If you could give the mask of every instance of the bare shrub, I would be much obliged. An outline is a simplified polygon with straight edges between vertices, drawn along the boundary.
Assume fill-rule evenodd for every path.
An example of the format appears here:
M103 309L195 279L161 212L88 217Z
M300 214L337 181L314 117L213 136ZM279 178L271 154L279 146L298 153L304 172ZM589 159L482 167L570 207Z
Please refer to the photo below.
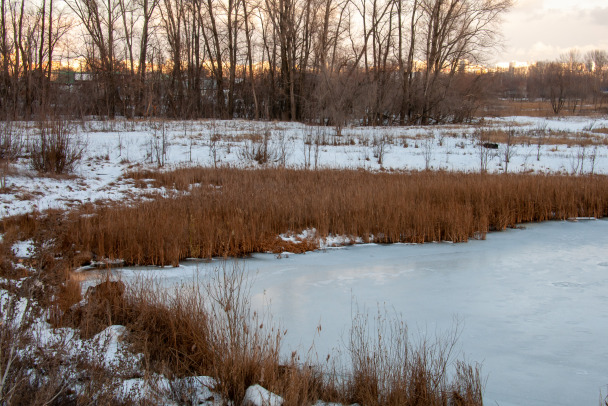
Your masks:
M314 142L313 132L311 128L312 127L308 127L305 133L303 140L303 145L304 167L306 169L310 169L312 160L311 155Z
M314 148L313 152L314 160L314 168L316 171L319 167L320 146L325 144L325 130L320 127L316 127L315 133L314 136Z
M309 170L312 166L316 171L319 167L320 163L320 148L322 145L326 145L326 132L325 128L318 126L313 127L308 127L308 128L304 136L303 144L304 160L304 168Z
M434 138L433 134L428 134L424 139L422 143L422 153L424 158L425 164L425 170L430 170L431 166L430 164L433 156L434 146Z
M501 158L504 165L504 173L508 172L508 166L511 160L514 156L516 151L514 143L516 138L516 130L510 126L506 131L507 137L506 135L506 140L501 150Z
M589 140L581 134L577 134L576 140L577 140L576 144L573 149L570 155L570 161L571 173L575 175L577 174L582 175L585 173L585 162L588 156L588 152L587 149L590 145ZM595 155L592 160L593 167L595 165Z
M286 167L287 159L290 154L290 146L286 131L284 130L279 130L275 133L276 137L276 142L277 160L278 164L282 167Z
M30 330L33 320L31 302L26 299L23 304L16 295L0 295L0 317L2 328L0 331L0 402L3 404L9 404L14 396L18 395L20 387L20 381L24 375L24 367L19 364L19 353L21 349L27 345L31 338Z
M210 156L212 157L213 163L215 168L217 168L219 160L219 155L218 157L219 149L219 143L221 140L221 135L215 132L215 126L210 136L209 142L210 152Z
M7 189L7 177L9 173L10 169L9 161L7 160L0 160L0 191L5 192Z
M392 143L392 137L387 133L383 133L378 135L376 134L373 135L372 144L373 155L377 160L378 164L382 166L384 162L384 158L385 154L390 147Z
M270 386L274 385L278 376L280 343L283 333L274 327L267 315L256 313L251 309L250 296L250 281L241 265L229 266L225 264L217 268L213 275L197 284L179 286L172 291L160 286L150 279L142 279L127 287L123 294L124 285L119 282L107 280L96 286L94 293L87 294L88 300L82 311L79 325L83 334L89 336L112 324L119 323L128 326L134 349L144 353L149 366L155 371L175 376L200 375L212 376L219 382L215 388L225 399L231 399L240 404L248 386L255 384Z
M257 162L260 165L264 165L278 161L279 155L271 144L271 131L267 128L262 136L253 137L243 145L239 153L239 157L244 160Z
M595 172L596 161L597 159L598 147L599 146L595 145L589 155L590 166L591 166L590 170L590 174L592 174L592 176Z
M159 168L164 166L167 160L167 156L170 145L168 137L168 129L165 120L161 120L158 122L150 122L150 125L152 132L149 137L147 147L147 156L151 163L155 163Z
M42 122L40 128L40 135L29 145L30 159L30 164L33 170L43 173L60 174L69 173L73 171L78 162L82 159L86 146L84 142L73 134L73 127L68 121L61 119L57 119L50 121Z
M44 324L40 324L42 310L31 296L31 291L21 289L20 295L3 292L0 296L0 322L2 326L0 330L0 404L38 404L121 404L128 403L127 399L116 398L122 379L129 376L125 371L132 371L133 365L108 364L104 362L109 343L108 336L101 336L89 341L81 341L79 345L74 343L75 332L69 329L56 330L49 335Z
M480 173L486 173L488 168L488 163L491 156L491 149L489 146L489 136L487 130L480 128L474 130L473 136L476 141L480 162Z
M544 144L547 137L547 123L544 123L537 125L535 129L533 131L534 138L536 139L537 150L537 154L536 155L537 161L540 161L541 151L542 145Z
M22 134L15 129L11 121L0 121L0 161L5 161L12 162L21 155L24 146Z
M211 349L214 355L212 362L213 376L220 382L217 388L227 399L233 399L240 403L248 387L256 383L265 384L272 383L278 372L280 344L283 333L274 327L268 315L256 313L251 308L250 296L251 279L246 277L243 268L237 264L231 267L225 265L217 269L205 286L205 295L210 299L208 331Z

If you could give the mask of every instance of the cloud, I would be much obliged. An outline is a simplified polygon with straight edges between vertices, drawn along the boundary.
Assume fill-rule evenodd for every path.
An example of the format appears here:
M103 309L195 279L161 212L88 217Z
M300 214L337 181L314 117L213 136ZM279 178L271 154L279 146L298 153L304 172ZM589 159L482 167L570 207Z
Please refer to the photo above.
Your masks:
M495 56L499 60L537 60L554 59L571 48L577 48L584 52L593 49L603 49L608 50L608 7L598 6L591 8L581 8L576 6L555 8L557 2L550 2L551 9L543 8L543 4L550 5L540 0L520 0L516 7L504 17L503 31L505 42L505 51Z
M545 4L545 0L516 0L516 1L513 7L512 12L524 12L535 11L543 9Z
M608 27L607 23L608 23L608 7L597 7L591 11L592 21L596 24L601 26ZM608 35L608 28L606 30L606 35Z

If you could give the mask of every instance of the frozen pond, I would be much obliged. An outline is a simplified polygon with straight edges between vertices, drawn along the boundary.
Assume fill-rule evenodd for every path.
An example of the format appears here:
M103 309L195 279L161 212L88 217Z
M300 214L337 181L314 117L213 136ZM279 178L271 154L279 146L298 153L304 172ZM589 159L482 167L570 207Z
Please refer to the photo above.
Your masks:
M402 314L412 332L425 331L431 334L452 329L455 317L461 320L461 334L458 348L467 361L482 363L482 373L487 377L485 404L519 405L598 405L601 390L606 394L608 379L608 220L576 222L554 222L526 225L525 229L488 234L487 240L458 244L443 243L419 245L362 245L278 258L273 255L257 255L244 261L248 271L257 274L253 287L254 303L257 307L270 299L274 318L289 332L283 345L286 353L295 348L305 352L315 338L315 348L321 360L333 347L341 347L348 338L353 302L374 312L379 304ZM190 280L196 271L205 272L219 262L187 262L178 268L167 268L151 272L168 284ZM124 280L140 271L131 269L122 272ZM321 337L314 337L319 323L322 327Z

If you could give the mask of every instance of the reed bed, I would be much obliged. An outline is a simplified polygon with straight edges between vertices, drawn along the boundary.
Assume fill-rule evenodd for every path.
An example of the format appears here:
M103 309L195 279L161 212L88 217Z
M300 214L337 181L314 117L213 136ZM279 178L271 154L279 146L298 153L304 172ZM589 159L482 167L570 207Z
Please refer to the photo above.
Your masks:
M334 235L346 236L379 243L448 241L464 242L471 238L484 238L487 231L504 229L521 223L565 219L578 216L603 217L608 214L608 176L501 175L430 172L402 173L374 173L356 170L329 170L311 171L284 169L255 170L192 168L167 173L155 172L132 174L136 179L154 179L155 185L190 191L139 203L133 206L115 205L100 207L88 206L59 217L61 226L56 237L64 247L71 247L78 252L79 258L122 259L128 264L173 265L188 257L243 256L257 252L300 252L317 248L319 238ZM298 244L277 238L280 234L301 232L316 229L315 237ZM20 222L26 231L38 228L36 218L31 216L4 221L3 229Z

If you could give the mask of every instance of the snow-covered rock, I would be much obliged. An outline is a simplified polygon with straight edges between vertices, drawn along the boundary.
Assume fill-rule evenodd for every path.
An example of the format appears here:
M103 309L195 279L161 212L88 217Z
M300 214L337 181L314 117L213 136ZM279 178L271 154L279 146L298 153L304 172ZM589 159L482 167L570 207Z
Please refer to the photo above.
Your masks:
M259 385L254 385L249 387L246 391L245 396L242 403L242 406L281 406L283 403L283 398L267 390Z

